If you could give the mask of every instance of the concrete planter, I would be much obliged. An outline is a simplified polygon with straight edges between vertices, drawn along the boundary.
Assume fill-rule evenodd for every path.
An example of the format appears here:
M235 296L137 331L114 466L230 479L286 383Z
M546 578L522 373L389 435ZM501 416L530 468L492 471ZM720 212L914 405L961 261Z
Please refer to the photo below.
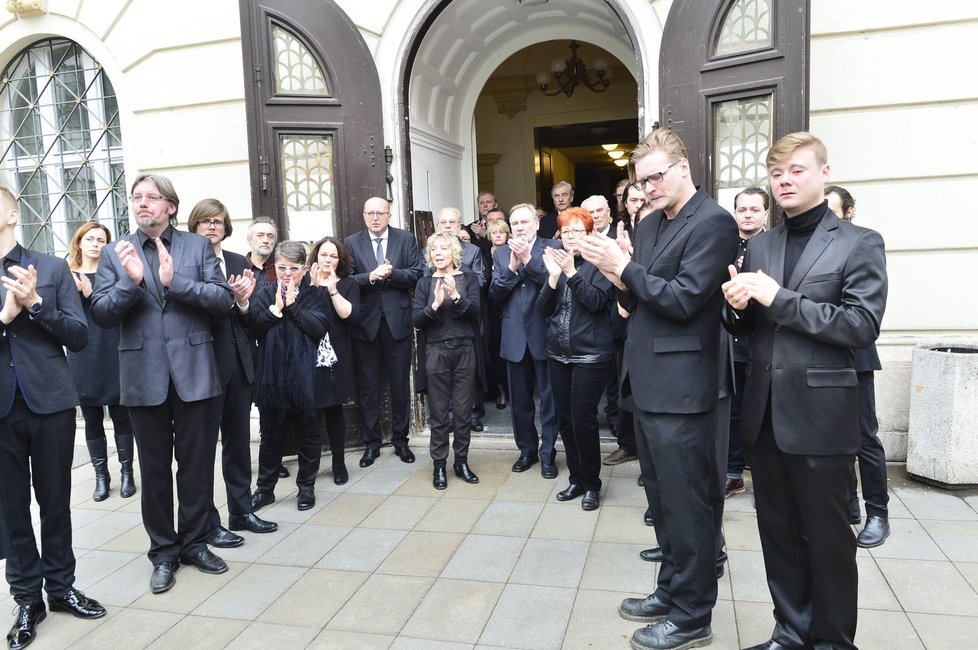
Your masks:
M919 345L913 352L908 440L907 471L913 478L947 488L967 488L978 487L978 345L967 344Z

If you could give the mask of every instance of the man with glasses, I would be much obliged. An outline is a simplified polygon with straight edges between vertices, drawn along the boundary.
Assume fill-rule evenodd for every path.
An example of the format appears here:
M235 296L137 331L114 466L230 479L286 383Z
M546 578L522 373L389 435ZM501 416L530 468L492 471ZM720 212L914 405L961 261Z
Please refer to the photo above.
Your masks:
M372 197L365 202L363 210L365 229L346 238L344 242L352 257L354 269L353 275L361 289L361 312L353 335L358 369L360 406L364 421L364 440L366 448L360 461L360 467L368 467L378 458L382 437L378 427L380 404L380 383L381 367L386 365L391 396L392 442L396 455L405 463L415 462L415 456L408 446L408 432L410 417L410 368L413 336L411 292L425 269L416 239L407 231L389 226L390 211L388 202L381 197Z
M131 203L138 231L103 249L92 297L92 317L101 328L120 326L120 364L121 404L128 406L137 443L142 481L141 506L144 526L150 538L149 559L155 567L150 582L152 593L162 593L173 587L179 563L193 565L205 573L220 574L228 570L224 561L209 550L205 541L212 527L208 517L213 497L213 469L217 429L208 425L214 399L222 388L214 351L210 314L227 314L234 305L233 291L224 278L209 240L197 234L178 231L173 227L180 201L169 178L152 173L138 176L131 189ZM175 457L177 465L178 524L174 525L172 464Z
M721 286L725 278L724 263L735 258L738 231L733 217L693 184L685 145L675 132L665 128L653 131L629 155L629 173L654 211L636 227L633 261L611 238L591 234L579 245L585 258L599 267L619 288L619 302L631 312L622 371L621 398L633 400L633 413L640 464L663 557L655 592L644 598L626 598L618 609L622 618L651 624L632 634L633 647L662 649L706 646L712 638L711 619L717 596L717 541L715 518L723 504L714 438L719 389L720 341Z

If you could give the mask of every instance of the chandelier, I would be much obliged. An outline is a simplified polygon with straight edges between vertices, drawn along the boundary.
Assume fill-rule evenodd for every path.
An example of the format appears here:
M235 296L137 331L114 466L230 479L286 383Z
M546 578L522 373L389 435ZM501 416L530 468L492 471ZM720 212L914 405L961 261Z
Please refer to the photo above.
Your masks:
M576 53L580 46L577 41L570 41L571 54L567 60L554 59L551 63L551 69L556 85L552 90L550 86L551 75L542 71L536 75L537 84L545 96L554 96L562 93L568 97L572 96L576 87L581 84L594 92L604 92L611 82L608 76L608 62L602 58L596 58L592 64L597 78L593 79L584 62Z

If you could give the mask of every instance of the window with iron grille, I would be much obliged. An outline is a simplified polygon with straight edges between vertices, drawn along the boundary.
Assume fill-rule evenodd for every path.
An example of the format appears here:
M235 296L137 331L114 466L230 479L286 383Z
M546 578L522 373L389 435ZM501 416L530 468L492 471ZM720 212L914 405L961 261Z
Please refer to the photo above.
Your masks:
M37 42L19 52L0 74L0 181L9 186L19 198L20 220L18 241L32 249L63 256L74 232L87 221L97 221L107 226L116 238L130 232L117 99L113 86L101 65L77 43L63 38L53 38Z

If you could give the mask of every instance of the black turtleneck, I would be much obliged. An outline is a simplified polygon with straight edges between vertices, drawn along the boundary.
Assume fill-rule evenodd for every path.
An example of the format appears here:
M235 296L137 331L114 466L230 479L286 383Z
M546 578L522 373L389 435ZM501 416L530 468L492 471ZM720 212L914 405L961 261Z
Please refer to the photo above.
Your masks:
M784 265L784 281L787 282L811 237L824 215L827 208L827 200L814 207L793 217L786 217L785 224L787 231L787 236Z

